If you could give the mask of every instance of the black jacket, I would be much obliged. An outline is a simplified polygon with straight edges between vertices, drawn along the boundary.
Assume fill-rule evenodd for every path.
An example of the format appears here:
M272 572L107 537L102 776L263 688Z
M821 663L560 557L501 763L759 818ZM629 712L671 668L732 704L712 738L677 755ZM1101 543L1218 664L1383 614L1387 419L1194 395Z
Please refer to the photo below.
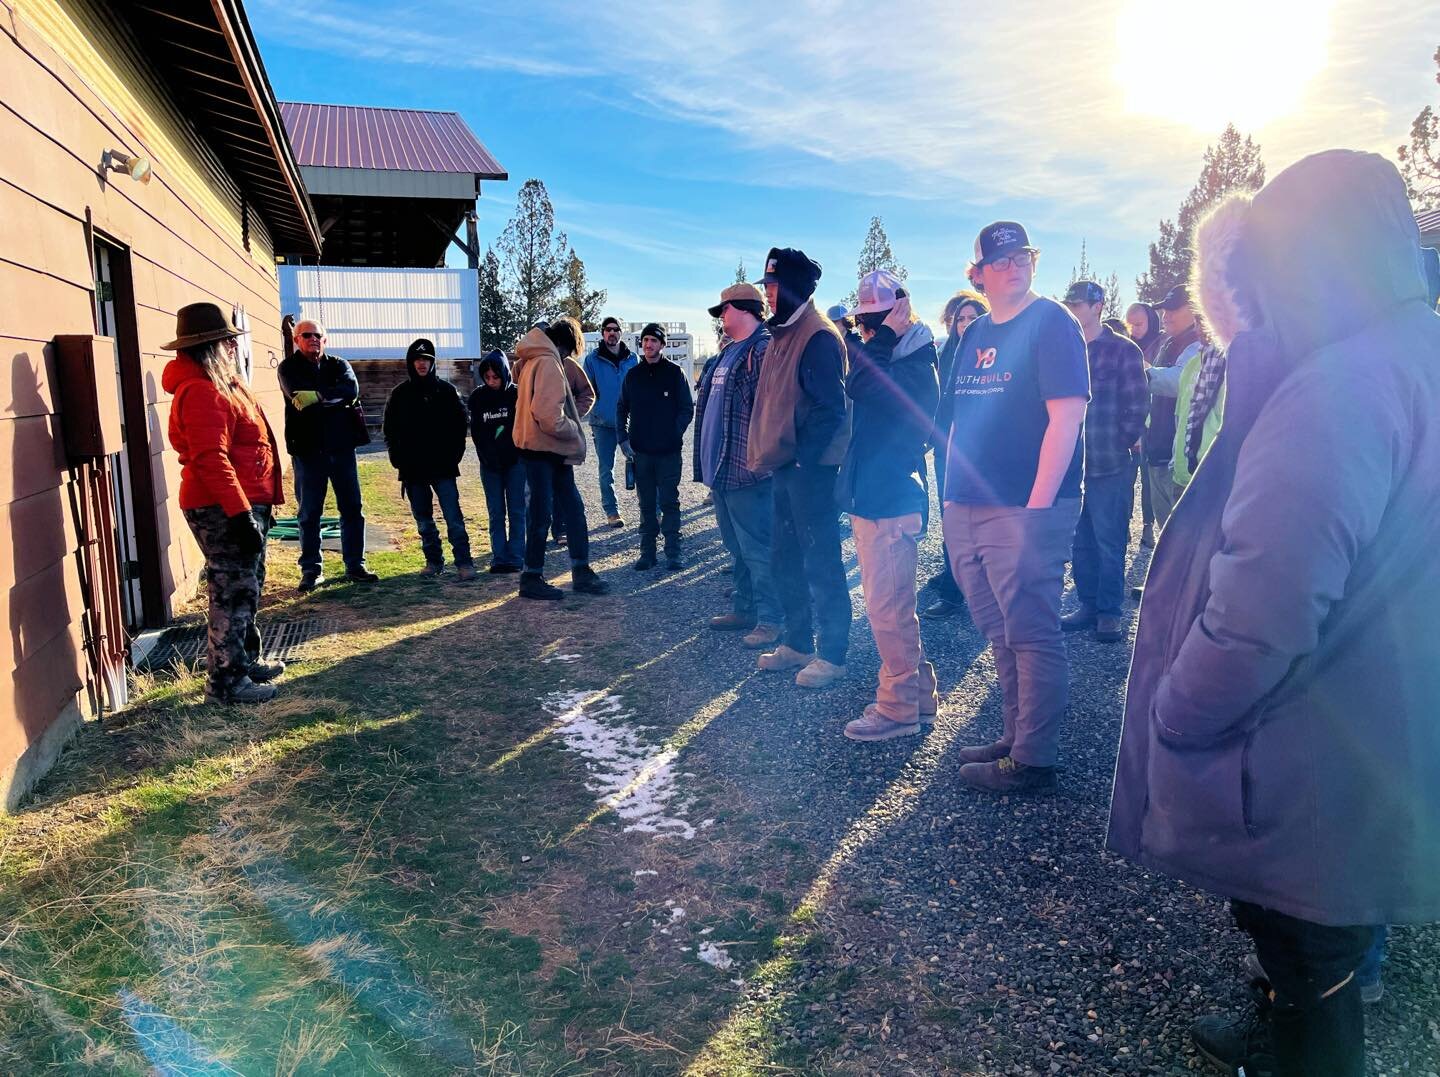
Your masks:
M901 339L888 327L883 325L866 345L847 375L846 392L853 403L851 436L837 485L840 508L864 519L885 519L917 513L928 517L928 491L925 473L924 456L938 402L937 356L931 333L918 322Z
M450 383L439 378L434 363L424 378L417 377L411 361L407 359L408 378L392 391L384 413L383 430L391 464L397 469L402 483L423 483L459 476L459 462L464 457L467 422L465 409L458 392Z
M682 370L668 359L661 358L655 364L643 360L626 374L617 410L618 441L622 444L628 442L634 451L651 454L667 454L681 451L685 431L692 421L694 410L691 388Z
M503 471L519 462L519 455L513 441L512 433L518 390L510 377L508 362L501 358L481 360L477 365L476 374L477 387L469 397L470 432L482 467ZM486 368L496 370L500 375L503 387L493 390L483 381Z
M284 434L287 451L293 456L306 456L326 451L331 452L351 450L370 441L360 409L358 381L349 363L342 358L326 353L317 365L298 352L281 363L278 371L279 381L286 400L284 419ZM292 399L295 393L307 390L318 391L322 400L302 410L294 406Z

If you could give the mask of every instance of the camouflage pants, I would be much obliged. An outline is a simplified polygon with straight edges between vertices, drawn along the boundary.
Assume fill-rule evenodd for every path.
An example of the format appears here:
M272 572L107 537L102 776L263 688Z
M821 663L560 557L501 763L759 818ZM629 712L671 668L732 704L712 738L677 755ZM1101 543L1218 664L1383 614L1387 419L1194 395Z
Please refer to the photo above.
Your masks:
M184 514L205 556L209 604L207 631L208 666L206 684L207 694L224 695L248 675L249 666L260 656L260 637L256 621L256 612L266 573L265 551L250 557L243 556L228 535L226 514L218 505L186 510ZM253 505L250 512L263 534L267 535L274 520L270 506Z

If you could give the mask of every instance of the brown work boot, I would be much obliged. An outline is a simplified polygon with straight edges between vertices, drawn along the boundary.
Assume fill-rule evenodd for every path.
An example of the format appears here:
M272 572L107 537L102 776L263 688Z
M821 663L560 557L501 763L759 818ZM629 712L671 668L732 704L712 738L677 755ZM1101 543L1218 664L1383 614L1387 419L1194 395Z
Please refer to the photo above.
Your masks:
M774 651L761 654L757 660L758 668L769 671L780 671L807 667L815 659L813 653L800 652L782 643Z
M731 612L713 616L708 620L709 627L716 630L727 631L740 631L747 632L755 627L755 618Z
M959 771L960 780L972 788L998 794L1046 794L1053 793L1056 788L1056 769L1052 767L1033 767L1019 763L1008 756L991 763L971 763L963 765Z
M962 764L967 763L990 763L1008 757L1011 745L1001 742L994 742L990 744L965 747L959 750L958 757Z
M781 637L781 629L777 626L761 622L756 624L753 630L743 637L741 642L747 649L759 649L769 647L777 643Z
M820 689L827 688L841 681L846 676L846 667L842 664L836 664L815 656L796 676L795 682L798 686L810 689Z

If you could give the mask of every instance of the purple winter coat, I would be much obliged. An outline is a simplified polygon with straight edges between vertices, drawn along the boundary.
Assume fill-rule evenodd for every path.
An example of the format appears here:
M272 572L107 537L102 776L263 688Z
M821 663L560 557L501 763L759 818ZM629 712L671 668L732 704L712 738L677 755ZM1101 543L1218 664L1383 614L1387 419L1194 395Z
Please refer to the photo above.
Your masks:
M1128 690L1107 845L1140 864L1215 892L1321 924L1340 925L1440 921L1440 377L1440 318L1425 307L1417 231L1398 172L1379 156L1332 150L1292 165L1257 195L1247 215L1232 275L1257 306L1265 328L1239 334L1231 344L1223 427L1162 532L1146 584Z

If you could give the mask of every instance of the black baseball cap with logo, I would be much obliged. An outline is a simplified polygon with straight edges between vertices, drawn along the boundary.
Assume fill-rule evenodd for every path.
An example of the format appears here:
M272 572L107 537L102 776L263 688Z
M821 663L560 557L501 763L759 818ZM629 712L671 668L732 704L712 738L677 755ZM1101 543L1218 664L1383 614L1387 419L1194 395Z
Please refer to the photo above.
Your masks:
M1017 222L1009 221L996 221L981 230L975 241L973 265L982 266L1000 257L1024 250L1036 252L1036 248L1031 245L1025 228Z
M1088 280L1077 280L1070 285L1063 300L1065 304L1096 304L1105 302L1106 294L1104 288L1096 282Z
M1191 299L1187 285L1178 285L1171 288L1164 298L1156 307L1161 310L1174 311L1191 306Z

